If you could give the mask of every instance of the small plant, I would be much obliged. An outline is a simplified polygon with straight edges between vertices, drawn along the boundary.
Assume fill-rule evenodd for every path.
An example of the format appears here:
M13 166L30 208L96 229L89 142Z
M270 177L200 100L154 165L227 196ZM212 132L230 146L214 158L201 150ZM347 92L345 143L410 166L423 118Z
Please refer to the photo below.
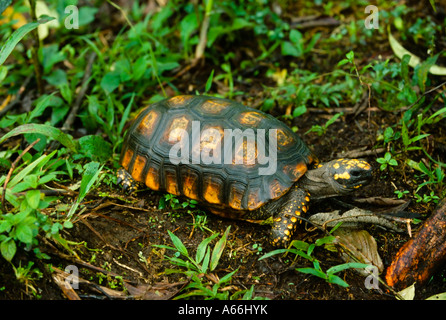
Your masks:
M173 273L182 273L191 279L188 285L183 288L184 293L174 299L180 299L198 296L204 297L206 299L229 299L229 290L222 290L224 285L231 281L232 277L238 270L237 269L227 274L220 279L214 272L219 262L225 247L230 228L229 226L219 240L218 240L213 249L209 246L212 241L217 238L219 234L214 234L204 239L198 246L196 252L195 257L191 256L189 252L180 239L170 231L168 232L174 247L163 245L154 245L154 247L167 249L175 252L174 256L166 258L171 264L180 268L178 269L166 269L164 273L168 274ZM212 285L203 281L206 279L211 279Z
M409 191L407 190L402 191L398 190L396 190L393 192L397 195L398 199L400 199L404 197L404 195L409 194Z
M255 250L257 255L260 255L262 253L263 249L260 244L255 243L255 245L254 243L252 247L253 249L254 250Z
M207 227L207 215L203 212L202 214L198 214L194 217L193 228L197 228L201 230L202 231L206 230L207 231L213 233L213 231ZM194 214L190 211L187 212L192 215Z
M309 244L303 241L296 240L291 243L289 248L274 250L266 254L259 259L260 260L270 257L277 254L296 254L294 255L302 257L313 263L313 267L301 268L296 268L296 271L316 276L325 280L329 283L337 284L343 287L347 287L350 285L335 274L341 271L352 268L367 268L369 265L361 263L347 263L334 266L328 269L324 272L320 265L320 261L311 255L316 247L328 244L332 244L335 237L330 235L326 237L318 239L313 244Z
M307 134L311 132L315 132L320 136L324 135L327 131L328 126L329 126L335 122L339 117L343 115L342 111L341 113L336 114L332 117L323 125L322 126L318 125L314 125L304 134Z
M386 170L390 166L397 166L398 164L397 160L395 160L390 152L386 152L384 156L384 157L377 158L376 161L381 164L380 169L382 171Z
M194 209L196 206L198 202L195 200L191 199L187 199L182 202L178 199L176 195L170 194L164 194L164 196L160 199L158 208L161 209L170 208L174 210L184 209L189 208Z
M26 286L26 290L30 289L33 295L37 295L38 291L37 290L34 286L34 282L37 280L41 279L43 277L43 273L37 268L33 268L34 262L30 261L29 261L27 266L23 268L20 261L18 267L13 266L14 272L17 279L18 280Z

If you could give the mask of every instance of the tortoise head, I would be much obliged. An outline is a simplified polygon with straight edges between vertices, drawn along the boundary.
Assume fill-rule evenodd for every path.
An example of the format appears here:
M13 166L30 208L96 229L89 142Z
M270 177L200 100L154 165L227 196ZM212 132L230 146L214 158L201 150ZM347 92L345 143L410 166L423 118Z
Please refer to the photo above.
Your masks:
M361 187L361 186L369 184L372 178L372 168L370 164L365 161L356 159L336 159L338 160L333 160L325 164L329 180L330 178L330 183L334 189L336 189L339 193L343 193L351 191Z
M370 164L363 160L351 159L339 159L318 165L315 169L308 170L303 177L299 180L299 184L311 194L313 198L323 198L346 194L368 184L372 178L372 168Z

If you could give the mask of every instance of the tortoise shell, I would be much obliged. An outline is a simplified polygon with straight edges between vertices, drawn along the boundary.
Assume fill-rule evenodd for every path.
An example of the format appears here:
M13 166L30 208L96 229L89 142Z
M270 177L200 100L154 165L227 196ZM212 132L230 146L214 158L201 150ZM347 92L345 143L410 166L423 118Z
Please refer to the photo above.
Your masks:
M191 95L173 97L153 104L140 111L133 121L125 137L120 161L123 168L128 171L135 180L145 184L150 189L162 191L196 200L220 212L246 210L256 210L268 202L284 195L307 170L307 166L314 160L309 149L301 139L286 125L272 116L230 100L212 97Z

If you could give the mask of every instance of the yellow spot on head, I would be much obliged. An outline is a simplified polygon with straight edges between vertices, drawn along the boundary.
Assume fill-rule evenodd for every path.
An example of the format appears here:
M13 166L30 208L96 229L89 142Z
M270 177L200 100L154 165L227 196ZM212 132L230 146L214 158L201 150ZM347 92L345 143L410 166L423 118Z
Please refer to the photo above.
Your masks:
M335 174L334 177L335 180L341 179L348 180L351 178L350 173L349 175L348 171L344 171L346 172L339 174Z

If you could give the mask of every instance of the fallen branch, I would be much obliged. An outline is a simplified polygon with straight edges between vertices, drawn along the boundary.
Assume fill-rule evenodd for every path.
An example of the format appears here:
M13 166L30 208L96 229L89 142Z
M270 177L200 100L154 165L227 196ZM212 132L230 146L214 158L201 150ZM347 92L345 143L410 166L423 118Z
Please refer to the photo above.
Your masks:
M415 282L419 285L424 284L435 272L440 267L446 262L446 199L443 199L439 204L432 214L424 223L420 230L416 233L414 237L408 241L402 246L387 270L386 276L386 280L389 285L396 288L404 288L410 286Z

